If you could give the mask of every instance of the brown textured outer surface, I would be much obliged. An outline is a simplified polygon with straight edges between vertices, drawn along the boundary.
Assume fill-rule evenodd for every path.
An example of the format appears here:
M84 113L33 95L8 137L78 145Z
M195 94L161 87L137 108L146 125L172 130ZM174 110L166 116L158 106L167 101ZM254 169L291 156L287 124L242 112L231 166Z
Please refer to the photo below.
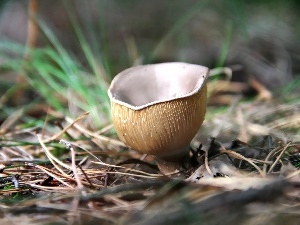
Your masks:
M203 122L206 110L207 94L207 88L205 84L198 93L188 97L173 100L152 105L141 110L133 110L114 102L111 102L112 118L116 131L120 139L127 145L133 149L144 153L168 158L169 156L176 155L179 157L186 155L189 149L189 144L197 132Z

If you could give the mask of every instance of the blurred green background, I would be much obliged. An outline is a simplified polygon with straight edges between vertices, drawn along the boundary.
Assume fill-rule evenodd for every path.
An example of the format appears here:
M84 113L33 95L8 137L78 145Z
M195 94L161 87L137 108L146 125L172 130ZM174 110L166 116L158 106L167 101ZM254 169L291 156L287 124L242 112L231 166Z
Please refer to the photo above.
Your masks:
M90 0L38 1L37 13L32 17L38 27L37 39L33 49L26 50L25 46L28 35L27 30L29 1L2 0L0 6L0 97L0 123L17 109L25 109L23 120L28 122L44 116L32 111L33 105L42 104L66 115L76 116L85 111L90 111L92 115L90 125L98 128L109 123L109 101L106 91L112 78L119 72L134 65L172 61L181 61L204 65L210 68L228 66L233 69L233 81L247 82L248 76L253 76L265 87L281 96L296 92L299 85L300 63L300 47L298 43L300 35L300 3L294 0L286 1L273 0L265 1L248 1L232 0L228 1L164 0L143 1L139 0ZM26 79L20 81L20 76ZM19 95L20 85L22 90Z

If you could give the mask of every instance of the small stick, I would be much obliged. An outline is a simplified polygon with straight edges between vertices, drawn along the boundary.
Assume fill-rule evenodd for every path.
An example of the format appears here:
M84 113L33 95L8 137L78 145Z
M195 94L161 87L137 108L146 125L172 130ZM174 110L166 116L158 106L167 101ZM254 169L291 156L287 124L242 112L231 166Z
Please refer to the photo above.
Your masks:
M288 143L287 144L283 149L280 154L279 154L274 162L271 166L268 172L268 174L271 173L271 172L281 157L282 155L290 145L292 143L290 142Z
M65 168L69 170L72 170L72 168L58 159L51 153L42 140L39 134L37 136L39 141L47 156L51 162L55 167L56 169L66 176L69 176L56 164L58 164Z
M205 167L208 172L212 177L213 175L213 174L209 167L208 162L208 154L206 150L205 152Z
M29 166L35 166L33 167L37 168L41 170L50 176L54 178L60 182L61 183L68 187L73 189L73 187L67 183L62 180L62 179L55 175L52 171L50 172L46 169L43 167L42 166L29 164Z
M85 190L84 191L84 186L82 184L79 176L77 172L77 168L75 160L75 152L72 146L71 147L71 142L70 144L69 142L70 146L69 148L71 152L72 164L72 168L75 179L76 179L77 185L79 192L81 192L83 196L86 196L87 194ZM68 147L67 148L68 150Z
M269 160L271 156L272 155L276 152L280 150L280 149L283 147L279 146L277 147L270 152L265 159L265 161L269 161ZM267 173L267 166L265 163L263 166L263 171L265 177Z
M223 147L221 145L222 149L222 150L219 151L222 153L228 154L234 156L235 156L235 157L246 161L252 165L260 174L263 177L265 177L265 175L261 169L255 164L252 161L238 153L235 152L231 150L227 150Z
M82 133L86 135L100 140L101 141L123 147L126 147L126 145L122 142L121 141L106 137L107 136L100 135L96 133L94 133L82 127L77 124L74 124L74 128L75 128L81 132ZM67 122L72 123L74 122L71 118L67 117L65 118Z
M86 112L84 113L79 116L74 120L71 123L58 133L54 135L50 138L44 141L45 143L50 142L56 139L62 135L71 127L78 121L82 119L88 115L89 113L90 112Z

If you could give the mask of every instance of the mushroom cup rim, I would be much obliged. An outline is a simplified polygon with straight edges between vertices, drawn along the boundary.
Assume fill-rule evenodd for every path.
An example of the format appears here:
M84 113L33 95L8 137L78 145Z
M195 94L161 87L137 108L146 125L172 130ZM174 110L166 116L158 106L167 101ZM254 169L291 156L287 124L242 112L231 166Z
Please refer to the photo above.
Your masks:
M108 90L108 95L111 102L116 103L136 111L141 110L150 106L165 102L169 102L178 99L180 99L195 95L196 94L201 91L202 88L206 83L209 76L209 68L207 67L195 64L179 62L168 62L166 63L150 64L135 66L122 71L116 75L111 84ZM113 95L111 91L116 82L116 77L119 76L124 73L128 73L129 71L138 69L147 66L151 67L149 66L167 65L165 64L173 65L177 65L196 66L201 67L204 69L206 69L206 73L204 75L204 80L201 82L197 82L194 89L190 92L186 94L168 98L168 99L153 101L143 105L139 106L135 106L120 100L116 99Z

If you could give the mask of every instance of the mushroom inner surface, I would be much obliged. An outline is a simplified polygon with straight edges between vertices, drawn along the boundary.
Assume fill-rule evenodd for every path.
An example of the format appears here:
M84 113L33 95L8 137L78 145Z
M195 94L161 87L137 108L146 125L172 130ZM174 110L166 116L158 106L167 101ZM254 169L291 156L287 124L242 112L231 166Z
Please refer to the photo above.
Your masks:
M171 100L192 95L200 90L204 83L208 75L208 68L198 65L183 63L163 63L158 64L139 66L130 68L118 74L115 78L110 88L109 93L114 100L123 105L138 109L157 103Z

